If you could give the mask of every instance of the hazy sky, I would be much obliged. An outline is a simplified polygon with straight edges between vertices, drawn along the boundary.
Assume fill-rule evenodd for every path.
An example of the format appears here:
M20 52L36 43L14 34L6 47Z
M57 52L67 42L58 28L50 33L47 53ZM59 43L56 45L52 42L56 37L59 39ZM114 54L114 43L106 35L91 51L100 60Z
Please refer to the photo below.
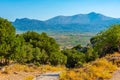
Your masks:
M82 14L80 13L86 14L90 12L94 12L101 13L105 15L113 17L120 18L120 0L0 0L0 17L6 18L10 20L10 21L14 21L17 18L22 18L26 17L29 18L42 20L46 20L52 17L60 15L64 15L69 16L69 15Z

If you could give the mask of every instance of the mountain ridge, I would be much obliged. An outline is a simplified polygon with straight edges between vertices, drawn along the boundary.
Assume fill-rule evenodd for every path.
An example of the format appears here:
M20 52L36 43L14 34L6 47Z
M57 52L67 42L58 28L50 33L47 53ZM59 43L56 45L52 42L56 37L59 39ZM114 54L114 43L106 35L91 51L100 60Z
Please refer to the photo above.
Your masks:
M105 29L111 25L116 24L120 24L120 18L114 18L107 16L104 15L99 13L91 12L92 13L84 14L79 14L71 16L65 16L59 15L61 16L56 16L47 20L43 21L41 20L31 19L27 18L17 19L13 22L12 23L18 31L19 30L25 31L30 30L34 30L32 31L36 30L34 31L38 30L36 31L42 30L47 31L45 30L56 31L73 31L88 32L98 32Z

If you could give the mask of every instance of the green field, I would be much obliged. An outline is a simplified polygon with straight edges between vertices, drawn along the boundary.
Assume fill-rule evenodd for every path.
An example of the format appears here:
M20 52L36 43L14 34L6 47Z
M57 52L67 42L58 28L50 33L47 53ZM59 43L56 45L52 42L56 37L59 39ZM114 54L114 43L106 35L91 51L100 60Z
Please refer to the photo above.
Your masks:
M56 39L56 40L62 49L63 48L72 48L72 47L77 45L80 44L83 46L85 46L89 43L91 42L89 41L91 37L92 37L96 34L94 33L87 33L73 32L55 32L57 33L52 33L52 36L51 34L47 34L50 36Z
M59 45L63 48L70 48L76 45L81 44L82 46L86 46L89 42L89 39L93 36L83 35L58 35L60 36L56 35L51 36L54 38L55 38Z

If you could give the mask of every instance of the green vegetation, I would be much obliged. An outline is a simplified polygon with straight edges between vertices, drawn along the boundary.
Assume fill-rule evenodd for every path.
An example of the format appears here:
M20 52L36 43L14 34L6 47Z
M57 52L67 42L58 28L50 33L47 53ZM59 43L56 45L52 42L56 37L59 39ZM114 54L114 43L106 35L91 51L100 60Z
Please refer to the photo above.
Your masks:
M67 57L67 66L70 67L78 67L84 64L84 63L93 61L98 58L100 57L104 57L107 54L111 54L115 52L120 52L120 25L114 25L112 26L107 30L99 33L95 36L91 38L90 42L92 43L90 44L89 44L85 47L80 46L82 45L78 45L74 47L73 48L68 50L68 49L62 51L64 55L65 54ZM80 65L77 64L80 63Z
M24 64L27 63L33 63L37 65L44 64L51 64L53 65L66 64L66 59L67 59L65 55L61 53L58 45L54 39L50 37L48 37L46 33L43 33L39 34L35 32L31 32L29 31L22 34L17 34L16 36L15 31L15 30L13 26L12 27L11 23L4 19L0 18L0 35L1 33L0 38L1 38L0 41L1 46L0 47L0 61L1 59L0 63L3 65L4 64L8 64L10 60L11 61L12 61Z
M69 48L69 49L79 44L83 45L81 46L85 46L89 43L91 42L89 41L91 37L93 37L96 33L89 32L89 33L73 32L75 31L71 32L73 31L65 32L66 31L62 32L63 31L59 32L60 31L56 32L53 32L49 33L49 36L53 37L55 39L62 49Z
M92 38L91 39L91 43L93 47L95 52L99 54L97 55L100 55L100 57L102 57L106 55L108 53L112 53L117 51L120 52L120 25L115 25L111 26L108 30L101 32Z
M61 51L58 44L57 43L54 38L50 37L45 33L38 34L37 32L29 31L22 34L15 34L15 30L13 26L12 26L10 22L4 19L0 18L0 45L1 43L0 50L0 63L3 64L7 64L11 61L24 64L32 63L38 65L42 64L59 65L65 65L68 67L82 67L84 63L87 63L93 61L99 57L102 57L109 53L112 53L116 51L120 51L120 25L114 25L110 28L107 30L97 34L97 35L91 38L90 42L87 46L83 47L80 45L78 45L74 47L71 49L65 49ZM71 38L73 37L71 34ZM73 40L74 38L71 40Z
M6 59L1 62L5 62L3 63L7 64L9 60L10 59L12 54L14 53L14 49L16 49L16 46L15 41L16 43L15 38L15 30L11 23L10 23L5 19L0 18L0 58L3 59L3 58Z
M82 64L86 62L86 58L84 53L86 53L87 52L82 52L75 49L74 48L70 50L63 50L61 53L59 46L53 38L47 36L47 34L45 33L37 34L39 33L29 31L22 34L15 34L15 30L11 23L6 20L5 20L1 18L1 22L4 22L0 24L2 26L8 27L9 29L8 31L4 32L3 31L4 27L1 27L1 34L6 34L5 35L7 34L7 36L2 36L0 37L4 39L4 42L2 43L3 40L1 38L1 46L2 45L3 45L0 51L1 53L1 64L8 64L10 60L11 61L24 64L29 63L33 63L37 65L43 64L60 65L66 65L68 67L73 67L82 66ZM4 21L5 21L7 25L5 25ZM7 29L6 27L5 29ZM12 30L12 34L11 32ZM8 35L9 34L11 35ZM3 62L4 61L6 62Z
M71 68L76 67L82 67L82 66L84 63L92 61L98 58L98 54L96 54L91 46L83 47L80 45L78 45L76 46L71 49L66 49L62 51L63 54L67 56L67 65L66 63L67 67L73 67Z
M63 53L63 54L67 56L67 62L66 66L69 67L78 67L74 65L77 65L79 63L81 63L81 66L83 62L84 64L85 60L85 55L83 53L76 50L65 50L61 52Z

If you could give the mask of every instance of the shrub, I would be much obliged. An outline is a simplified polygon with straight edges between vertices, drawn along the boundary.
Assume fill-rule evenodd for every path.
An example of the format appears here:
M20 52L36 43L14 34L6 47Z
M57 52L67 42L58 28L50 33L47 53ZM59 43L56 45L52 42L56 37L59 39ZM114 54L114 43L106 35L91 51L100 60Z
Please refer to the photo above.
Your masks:
M53 53L50 55L50 63L53 65L65 65L67 61L67 57L63 54L58 52L56 53L57 52Z

